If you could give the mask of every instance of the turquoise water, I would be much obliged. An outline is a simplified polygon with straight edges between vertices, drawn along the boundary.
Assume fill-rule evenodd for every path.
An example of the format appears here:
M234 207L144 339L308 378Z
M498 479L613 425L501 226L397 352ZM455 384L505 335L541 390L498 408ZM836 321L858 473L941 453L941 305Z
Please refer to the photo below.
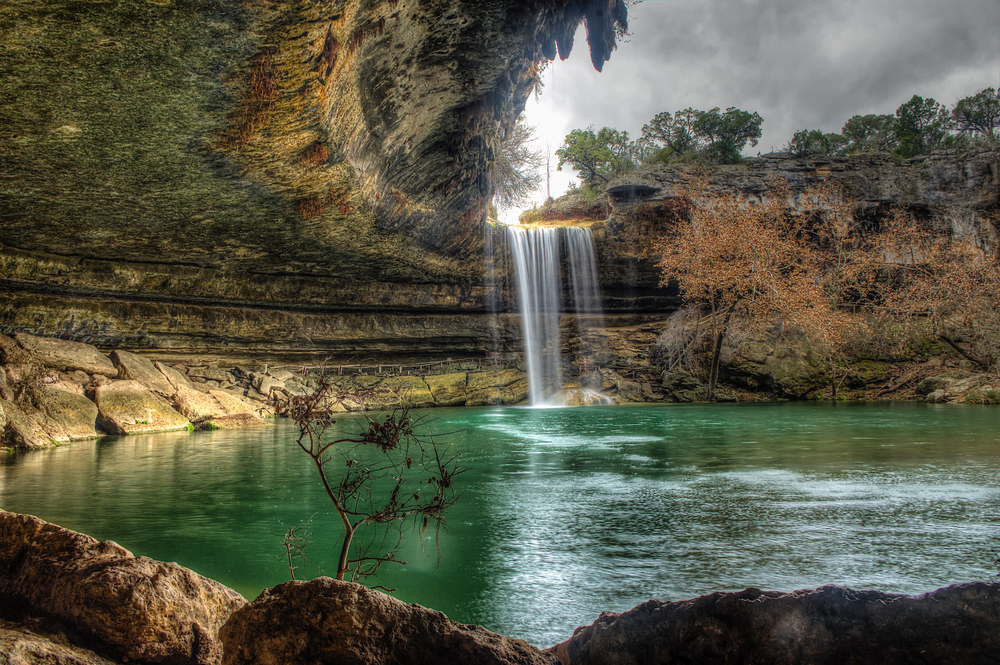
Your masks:
M673 405L563 409L479 408L426 410L425 431L456 432L445 440L467 471L456 479L462 495L442 532L410 533L401 557L408 565L388 567L377 583L398 588L397 597L444 611L448 616L547 646L568 638L576 626L591 623L602 610L624 611L650 598L681 600L712 591L757 587L786 591L832 583L908 594L995 575L990 549L1000 546L1000 408L955 405L779 403L775 404ZM332 574L338 524L309 460L294 444L295 427L283 422L263 429L112 437L8 457L0 465L0 506L122 544L138 554L178 562L254 598L262 589L289 579L280 534L309 520L314 539L298 577ZM339 424L356 428L349 416Z

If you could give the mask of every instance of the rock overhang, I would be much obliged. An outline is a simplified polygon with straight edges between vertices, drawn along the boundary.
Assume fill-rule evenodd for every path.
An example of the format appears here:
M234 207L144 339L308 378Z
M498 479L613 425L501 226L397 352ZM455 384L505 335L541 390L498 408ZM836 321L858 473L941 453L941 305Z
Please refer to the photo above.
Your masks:
M4 141L0 141L0 328L136 347L185 338L259 347L281 327L308 317L311 345L318 329L343 331L342 313L388 321L399 312L426 312L466 350L480 347L481 327L452 314L483 311L483 224L491 190L488 176L500 138L521 112L547 54L568 57L577 26L586 23L595 64L604 64L626 22L624 0L303 0L169 0L146 4L15 0L0 10L0 26L5 56L0 62L0 120Z
M484 211L492 194L489 176L501 136L516 120L536 82L539 68L559 38L559 56L568 57L572 35L581 21L587 25L594 63L602 66L627 22L624 0L394 0L256 3L239 0L168 0L141 8L66 0L50 3L16 0L0 16L6 51L2 92L14 103L1 110L9 140L2 150L9 187L0 190L4 245L56 254L246 270L400 281L478 280Z

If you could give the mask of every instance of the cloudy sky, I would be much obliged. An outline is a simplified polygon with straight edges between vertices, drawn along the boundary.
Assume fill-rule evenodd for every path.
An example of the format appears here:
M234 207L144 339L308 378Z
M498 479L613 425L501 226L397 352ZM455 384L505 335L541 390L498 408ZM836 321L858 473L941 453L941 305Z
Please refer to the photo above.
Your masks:
M638 138L642 128L657 112L732 106L762 114L764 134L756 147L743 150L747 156L782 149L796 130L806 128L838 133L846 120L856 114L891 114L915 94L951 106L960 98L1000 84L1000 0L645 0L630 9L630 37L612 55L601 74L592 69L582 26L570 59L551 63L544 77L545 87L537 102L529 99L526 110L529 123L538 127L537 146L544 151L547 142L554 152L572 128L611 126ZM573 175L567 165L563 173L553 172L552 195L562 195Z

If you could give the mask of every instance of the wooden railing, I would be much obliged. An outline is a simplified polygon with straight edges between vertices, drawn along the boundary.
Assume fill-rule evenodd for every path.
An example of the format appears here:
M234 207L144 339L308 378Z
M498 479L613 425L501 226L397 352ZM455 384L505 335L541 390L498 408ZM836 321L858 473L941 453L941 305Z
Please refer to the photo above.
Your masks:
M285 369L302 373L308 371L319 371L331 375L345 376L358 375L401 376L421 376L441 373L441 369L454 365L463 366L465 371L491 369L502 367L505 361L498 357L485 358L481 357L476 358L448 359L432 362L412 364L389 363L367 364L363 363L345 364L293 365L274 366L275 369Z
M442 369L451 366L458 366L455 371L481 371L502 368L507 361L499 357L447 359L433 362L411 364L389 363L367 364L363 363L347 364L291 365L274 366L274 369L285 369L301 373L316 371L338 376L372 375L377 376L425 376L441 373ZM642 378L658 378L662 368L646 365L587 365L587 372L604 369L611 369L624 378L635 380Z

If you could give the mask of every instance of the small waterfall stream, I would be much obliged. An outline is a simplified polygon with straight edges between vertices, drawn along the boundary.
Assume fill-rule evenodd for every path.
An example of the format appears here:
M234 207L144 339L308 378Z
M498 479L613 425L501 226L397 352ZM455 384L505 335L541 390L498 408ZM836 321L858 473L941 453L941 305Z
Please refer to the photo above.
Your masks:
M529 398L532 406L546 406L558 403L558 395L562 389L561 345L559 331L560 315L563 310L563 277L560 262L560 239L564 239L564 246L569 265L568 275L572 306L568 311L576 313L579 328L582 315L600 326L601 305L592 235L589 228L566 227L530 228L507 226L505 232L513 263L521 318L525 365L529 379Z

